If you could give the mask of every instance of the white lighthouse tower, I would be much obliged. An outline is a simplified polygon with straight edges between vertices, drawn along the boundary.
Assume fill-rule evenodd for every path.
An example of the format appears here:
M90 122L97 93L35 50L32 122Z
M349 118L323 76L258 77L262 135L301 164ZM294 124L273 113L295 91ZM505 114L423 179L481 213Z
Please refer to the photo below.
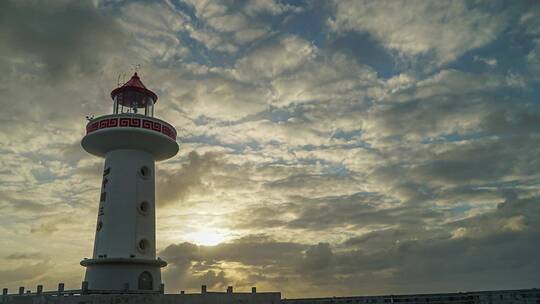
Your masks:
M113 114L102 116L91 120L86 127L86 135L82 140L82 147L91 154L105 158L93 254L92 258L81 261L81 265L86 267L85 279L88 283L88 288L94 290L158 291L161 283L160 268L166 266L166 262L156 257L155 218L155 175L154 162L174 157L179 149L176 139L176 129L166 122L154 117L154 106L157 100L157 95L145 87L136 72L129 81L111 92L113 103Z

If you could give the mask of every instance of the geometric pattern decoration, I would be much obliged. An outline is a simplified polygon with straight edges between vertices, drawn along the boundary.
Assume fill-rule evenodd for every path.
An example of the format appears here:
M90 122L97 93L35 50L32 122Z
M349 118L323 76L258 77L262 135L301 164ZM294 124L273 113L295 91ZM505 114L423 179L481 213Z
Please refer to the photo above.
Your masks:
M108 128L121 127L143 128L161 133L169 137L175 141L177 133L174 127L161 121L151 118L147 117L143 118L131 117L114 117L106 116L101 118L97 118L93 120L86 126L87 135L97 130Z

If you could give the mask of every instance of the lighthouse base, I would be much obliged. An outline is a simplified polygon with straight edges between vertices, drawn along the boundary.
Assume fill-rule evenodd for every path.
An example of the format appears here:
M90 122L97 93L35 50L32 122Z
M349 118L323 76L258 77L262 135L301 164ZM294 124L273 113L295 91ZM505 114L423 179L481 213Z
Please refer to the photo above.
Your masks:
M161 279L161 275L160 268L166 266L166 262L162 260L151 260L131 258L102 258L98 259L84 259L80 264L86 268L85 281L88 281L88 288L94 290L121 291L160 291Z

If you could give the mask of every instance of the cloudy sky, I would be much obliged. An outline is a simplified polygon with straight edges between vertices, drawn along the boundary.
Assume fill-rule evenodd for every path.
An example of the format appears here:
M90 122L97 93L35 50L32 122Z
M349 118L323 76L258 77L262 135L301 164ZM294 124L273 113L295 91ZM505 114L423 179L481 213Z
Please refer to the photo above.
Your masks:
M88 2L0 1L0 287L55 288L58 282L65 282L67 288L78 288L85 272L78 261L91 255L103 160L86 154L79 145L85 133L85 116L111 113L110 91L139 64L142 81L159 95L155 115L172 123L179 130L180 154L157 165L158 255L169 262L162 275L168 292L197 291L202 283L217 291L233 284L237 290L279 290L287 297L454 291L540 287L540 5L532 1L226 1L100 1Z

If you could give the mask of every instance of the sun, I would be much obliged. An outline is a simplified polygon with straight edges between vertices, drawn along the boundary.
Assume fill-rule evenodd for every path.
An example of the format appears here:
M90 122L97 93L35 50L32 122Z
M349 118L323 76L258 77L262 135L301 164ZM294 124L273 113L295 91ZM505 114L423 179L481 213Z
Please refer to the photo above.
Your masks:
M190 233L186 236L189 240L196 244L206 246L214 246L226 240L226 235L218 231L208 230L201 230Z

